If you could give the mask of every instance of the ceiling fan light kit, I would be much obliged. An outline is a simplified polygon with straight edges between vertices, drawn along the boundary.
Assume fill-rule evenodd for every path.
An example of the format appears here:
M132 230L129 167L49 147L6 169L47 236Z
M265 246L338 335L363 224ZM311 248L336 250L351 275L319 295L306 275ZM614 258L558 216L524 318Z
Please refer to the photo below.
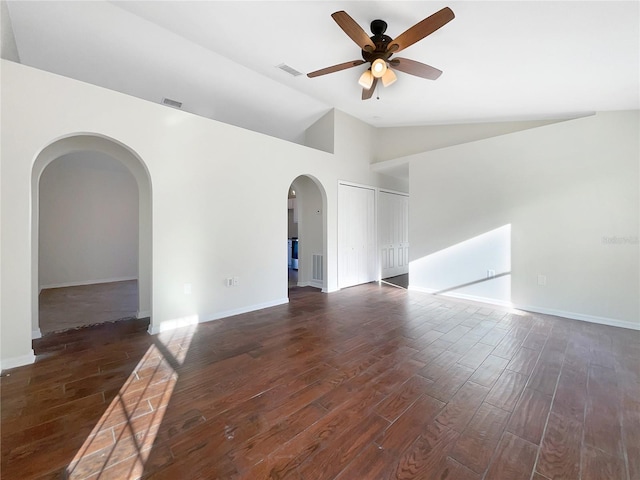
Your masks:
M384 87L386 87L392 84L397 80L397 76L395 74L392 69L388 68L385 73L381 78Z
M382 78L385 73L386 73L387 69L387 65L385 61L381 58L378 58L372 62L371 67L371 71L373 76L377 78Z
M365 89L369 89L373 86L374 77L370 69L366 69L362 74L360 78L358 83Z
M387 23L381 19L372 20L370 27L373 34L370 38L365 31L344 11L333 12L332 17L343 31L360 47L363 60L356 60L339 64L306 74L311 78L339 71L367 63L371 64L360 77L358 83L363 87L362 100L370 99L379 79L386 88L398 79L392 68L418 77L435 80L443 73L438 69L416 61L404 58L398 58L390 59L392 55L423 39L443 26L456 17L450 8L446 7L414 25L394 39L384 34L387 28Z

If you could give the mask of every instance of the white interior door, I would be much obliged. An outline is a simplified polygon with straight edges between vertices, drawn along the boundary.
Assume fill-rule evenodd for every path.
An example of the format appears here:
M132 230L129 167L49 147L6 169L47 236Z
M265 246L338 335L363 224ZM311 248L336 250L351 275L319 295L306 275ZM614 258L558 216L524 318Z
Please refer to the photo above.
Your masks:
M409 248L408 229L409 197L406 195L381 191L378 197L379 216L378 220L380 255L380 261L381 279L408 273Z
M338 283L339 289L376 280L377 257L376 252L375 197L375 190L371 188L340 184L338 194Z

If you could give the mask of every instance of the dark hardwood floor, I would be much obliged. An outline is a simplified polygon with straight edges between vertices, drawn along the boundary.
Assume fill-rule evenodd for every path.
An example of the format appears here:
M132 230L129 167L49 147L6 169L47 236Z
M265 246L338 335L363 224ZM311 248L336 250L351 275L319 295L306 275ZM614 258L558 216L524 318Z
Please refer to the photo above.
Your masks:
M409 285L409 276L410 275L406 274L399 275L382 279L382 283L384 283L401 288L407 289Z
M136 318L138 306L138 284L137 280L122 281L44 289L39 295L39 327L42 335L114 321Z
M290 290L290 304L150 336L145 321L136 320L103 325L45 337L33 343L38 356L36 364L2 372L1 475L3 479L117 479L138 478L171 479L379 479L516 480L521 479L640 480L640 351L639 332L541 315L509 313L501 308L463 303L373 283L326 295L305 287Z

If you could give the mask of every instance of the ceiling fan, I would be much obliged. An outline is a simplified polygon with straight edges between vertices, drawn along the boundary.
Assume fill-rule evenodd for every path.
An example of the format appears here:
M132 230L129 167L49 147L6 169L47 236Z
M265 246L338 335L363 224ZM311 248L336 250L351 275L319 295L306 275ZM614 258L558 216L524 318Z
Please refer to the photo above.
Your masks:
M405 58L391 58L392 55L412 45L439 29L455 17L454 12L450 8L446 7L424 19L393 39L385 34L387 23L381 19L373 20L370 26L373 36L369 37L365 31L344 11L333 12L332 17L340 27L362 50L362 60L358 59L321 69L307 74L311 78L343 70L361 65L368 62L371 66L360 76L359 83L363 88L362 101L371 98L379 80L385 87L395 82L397 78L392 69L427 79L436 80L443 72L426 64Z

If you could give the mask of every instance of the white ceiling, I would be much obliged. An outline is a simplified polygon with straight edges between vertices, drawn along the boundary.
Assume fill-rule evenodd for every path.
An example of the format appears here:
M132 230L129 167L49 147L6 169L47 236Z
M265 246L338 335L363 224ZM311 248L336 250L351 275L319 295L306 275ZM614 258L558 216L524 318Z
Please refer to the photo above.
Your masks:
M375 126L425 125L558 118L598 111L639 108L640 33L638 1L537 1L526 2L354 1L345 2L325 1L139 1L117 2L91 1L9 1L8 5L21 63L157 102L166 97L180 101L186 111L290 140L299 139L304 129L333 107ZM360 51L329 16L336 10L346 10L368 33L370 21L379 17L389 23L387 34L393 37L446 5L457 15L453 21L400 54L445 71L436 82L398 73L398 82L387 88L379 87L379 99L361 100L357 80L366 65L313 79L291 76L275 67L282 62L304 73L360 57Z

